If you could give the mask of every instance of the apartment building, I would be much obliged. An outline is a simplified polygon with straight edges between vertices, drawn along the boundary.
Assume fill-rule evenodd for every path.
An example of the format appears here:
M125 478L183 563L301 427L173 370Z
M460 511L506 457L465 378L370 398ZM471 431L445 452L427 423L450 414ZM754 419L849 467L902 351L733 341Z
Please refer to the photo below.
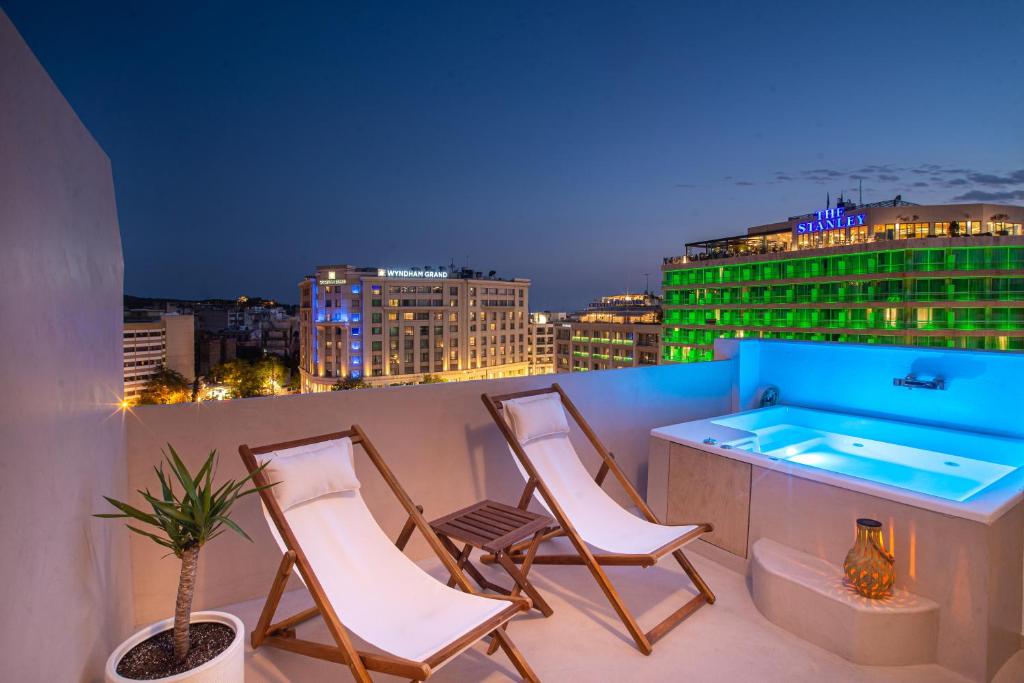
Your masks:
M147 383L160 368L165 366L181 374L189 383L195 380L195 322L193 316L147 310L143 311L126 311L123 330L124 400L131 402L136 401Z
M1024 207L988 204L917 205L897 199L864 205L841 200L836 206L750 229L743 235L686 244L686 254L665 259L662 267L664 295L664 361L673 362L711 360L713 340L720 337L752 337L996 350L1024 350Z
M568 320L559 324L555 330L556 372L578 372L658 364L661 357L660 339L661 335L661 310L659 297L648 293L605 296L589 304L585 310L570 316Z
M529 315L528 335L529 375L551 374L555 372L555 332L558 321L566 320L566 313L534 312Z
M373 386L421 382L428 375L451 381L529 375L528 307L529 279L505 279L469 269L356 267L351 265L320 266L300 283L299 333L301 385L303 392L326 391L343 378L358 378Z

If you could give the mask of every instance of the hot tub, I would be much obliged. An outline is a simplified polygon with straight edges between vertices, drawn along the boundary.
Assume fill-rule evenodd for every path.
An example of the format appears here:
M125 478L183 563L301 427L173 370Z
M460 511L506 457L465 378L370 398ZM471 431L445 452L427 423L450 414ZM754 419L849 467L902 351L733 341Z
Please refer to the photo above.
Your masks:
M882 497L921 508L989 524L1024 497L1024 441L994 435L950 430L914 424L789 406L778 406L653 429L651 435L796 476Z
M647 503L668 525L710 521L715 529L688 547L748 575L756 603L768 618L798 634L812 632L833 651L851 657L844 647L864 644L849 635L865 628L883 630L900 654L914 653L900 664L934 661L976 681L987 681L1020 648L1024 571L1024 439L790 406L777 406L657 428L651 431L647 478ZM851 604L842 579L842 564L855 536L855 520L865 516L882 522L887 548L895 554L895 595L889 600ZM930 616L917 622L922 604L929 604ZM900 638L901 623L917 624ZM809 625L807 614L821 619Z

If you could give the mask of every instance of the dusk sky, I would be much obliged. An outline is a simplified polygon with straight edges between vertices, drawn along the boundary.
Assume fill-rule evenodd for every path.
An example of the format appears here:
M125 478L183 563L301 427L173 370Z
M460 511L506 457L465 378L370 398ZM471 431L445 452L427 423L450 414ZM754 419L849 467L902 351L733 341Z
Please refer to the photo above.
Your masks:
M923 204L975 199L1024 205L1024 2L806 3L654 3L432 4L63 2L0 0L1 5L113 162L129 294L192 298L261 295L296 303L298 281L321 262L382 266L460 265L533 280L530 308L577 309L597 295L644 288L644 272L657 284L662 256L681 254L686 241L741 233L747 227L814 210L844 191L854 199L861 178L865 202L902 197Z

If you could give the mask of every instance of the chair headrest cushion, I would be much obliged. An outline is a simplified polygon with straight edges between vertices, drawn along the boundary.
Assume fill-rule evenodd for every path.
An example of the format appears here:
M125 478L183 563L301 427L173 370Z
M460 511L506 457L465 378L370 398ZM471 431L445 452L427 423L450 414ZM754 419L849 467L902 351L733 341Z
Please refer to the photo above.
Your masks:
M503 404L517 438L522 444L546 436L569 433L569 424L558 393L547 393L539 395L504 401Z
M355 474L352 441L346 438L312 444L266 454L263 458L263 462L269 462L264 471L269 482L279 482L269 489L283 510L330 493L358 490L361 485Z

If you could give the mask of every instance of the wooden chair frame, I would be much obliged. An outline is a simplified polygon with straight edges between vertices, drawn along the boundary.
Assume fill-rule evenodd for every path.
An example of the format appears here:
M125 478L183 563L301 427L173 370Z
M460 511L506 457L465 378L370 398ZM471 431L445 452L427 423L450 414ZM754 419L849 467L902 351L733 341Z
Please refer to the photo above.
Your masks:
M653 644L703 605L715 603L715 596L680 548L688 542L714 529L710 523L699 523L696 528L650 553L640 554L594 553L579 535L542 479L516 437L502 410L503 401L551 393L558 394L562 404L581 429L603 460L594 480L601 487L610 471L648 522L662 524L617 464L612 453L608 451L559 384L553 383L551 387L493 396L482 394L482 400L527 474L528 480L519 502L519 507L525 510L535 491L539 493L561 527L544 536L544 540L566 535L577 554L536 554L532 559L532 564L586 565L640 650L647 656L652 652ZM647 632L642 631L604 571L601 565L651 566L670 553L697 588L698 594ZM526 561L525 545L518 544L510 549L509 559L517 563ZM493 561L493 557L483 556L483 561Z
M465 592L486 598L509 601L509 606L423 661L413 661L383 653L357 651L345 626L328 599L323 588L298 542L282 510L269 488L260 491L261 498L288 550L283 555L265 604L251 638L253 649L265 645L345 665L349 668L355 680L364 683L371 681L370 671L407 677L415 681L429 679L434 669L478 640L489 636L501 647L524 680L540 681L502 627L515 615L532 607L528 598L516 596L495 596L474 591L422 514L422 507L415 505L362 429L353 424L349 430L258 447L240 446L239 453L255 484L261 487L270 483L259 467L257 455L347 437L365 452L408 514L408 519L395 544L402 550L415 529L419 531L442 562L455 584ZM292 570L297 568L316 606L276 622L272 620ZM322 617L335 644L330 645L296 638L295 626L318 615Z

